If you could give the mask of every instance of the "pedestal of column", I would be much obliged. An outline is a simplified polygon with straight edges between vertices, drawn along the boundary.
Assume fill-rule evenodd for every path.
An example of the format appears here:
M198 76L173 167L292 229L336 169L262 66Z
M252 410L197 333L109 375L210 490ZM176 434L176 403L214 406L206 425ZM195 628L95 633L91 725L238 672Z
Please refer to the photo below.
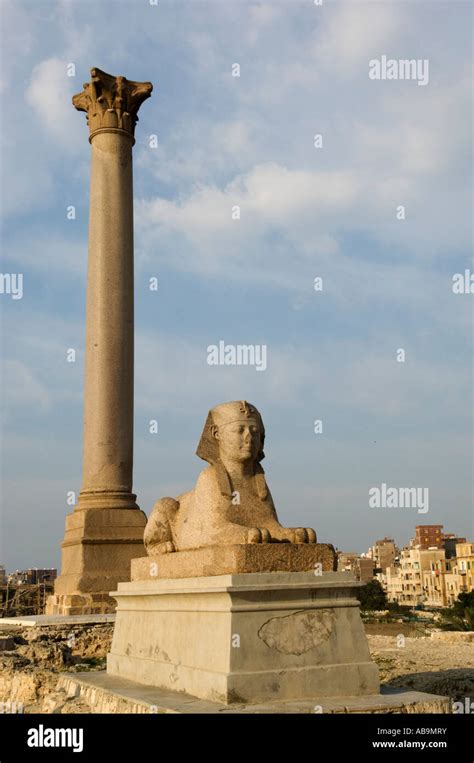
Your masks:
M84 400L83 481L77 506L66 519L66 530L62 550L62 568L46 610L50 614L72 614L113 611L115 603L108 594L121 581L130 580L130 559L144 555L143 536L147 516L139 509L132 491L133 462L134 302L133 195L132 150L137 113L141 103L151 94L152 84L134 82L93 69L91 82L84 85L84 91L73 98L74 107L87 113L92 151L91 169Z

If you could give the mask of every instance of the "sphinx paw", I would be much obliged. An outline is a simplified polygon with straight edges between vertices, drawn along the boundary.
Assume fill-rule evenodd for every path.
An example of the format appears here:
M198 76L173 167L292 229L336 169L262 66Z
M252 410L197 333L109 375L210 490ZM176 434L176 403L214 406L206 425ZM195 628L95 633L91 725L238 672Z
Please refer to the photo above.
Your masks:
M307 537L307 542L313 544L317 542L317 538L314 529L310 528L304 528L306 529Z
M294 534L294 543L307 543L308 539L307 532L305 528L294 528L293 532Z
M174 545L172 541L164 541L166 542L159 543L148 547L148 554L153 555L171 553L175 551Z

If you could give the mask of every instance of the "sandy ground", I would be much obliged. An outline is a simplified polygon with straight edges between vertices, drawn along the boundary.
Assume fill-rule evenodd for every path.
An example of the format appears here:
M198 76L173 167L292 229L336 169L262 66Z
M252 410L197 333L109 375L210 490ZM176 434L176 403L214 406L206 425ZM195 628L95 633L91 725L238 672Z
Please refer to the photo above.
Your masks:
M379 668L381 681L393 686L449 696L455 701L462 700L467 697L474 698L474 643L458 643L454 641L437 641L430 638L406 638L397 640L397 636L382 636L368 635L370 651Z

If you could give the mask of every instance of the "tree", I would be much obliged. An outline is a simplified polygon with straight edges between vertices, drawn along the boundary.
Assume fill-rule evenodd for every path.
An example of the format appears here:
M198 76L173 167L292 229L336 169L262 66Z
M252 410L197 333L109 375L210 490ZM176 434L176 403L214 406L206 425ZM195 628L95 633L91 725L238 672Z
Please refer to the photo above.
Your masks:
M457 599L452 606L446 609L441 612L442 621L440 623L440 628L444 630L474 631L474 591L469 592L464 592L460 593Z
M387 609L387 598L386 594L378 580L375 579L370 581L364 586L359 589L358 596L362 611L374 610L383 610Z

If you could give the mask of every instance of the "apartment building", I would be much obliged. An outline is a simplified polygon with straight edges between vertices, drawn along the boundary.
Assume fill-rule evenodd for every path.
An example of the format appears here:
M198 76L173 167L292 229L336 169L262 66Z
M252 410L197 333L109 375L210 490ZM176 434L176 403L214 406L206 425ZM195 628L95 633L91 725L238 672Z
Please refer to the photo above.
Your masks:
M415 529L415 537L413 540L413 546L423 549L435 548L441 548L443 544L443 525L418 525Z
M371 550L371 558L374 560L375 568L384 574L387 568L394 565L398 552L394 540L386 537L381 540L377 540Z
M399 586L398 591L394 588L395 581L397 580L396 576L391 578L392 592L396 590L396 600L401 604L413 607L425 604L426 594L426 573L432 574L434 564L445 560L445 554L444 549L434 548L425 549L414 547L402 549L400 557L400 569L398 581Z
M360 556L355 553L347 552L341 552L338 557L338 571L348 571L353 573L357 580L366 583L373 579L374 575L374 563L373 559L364 556Z
M420 549L413 546L402 550L400 558L400 566L390 566L384 575L379 577L387 593L388 600L412 607L422 605L431 608L439 608L451 606L456 600L461 592L468 592L474 590L474 543L456 543L455 556L447 558L445 548Z

